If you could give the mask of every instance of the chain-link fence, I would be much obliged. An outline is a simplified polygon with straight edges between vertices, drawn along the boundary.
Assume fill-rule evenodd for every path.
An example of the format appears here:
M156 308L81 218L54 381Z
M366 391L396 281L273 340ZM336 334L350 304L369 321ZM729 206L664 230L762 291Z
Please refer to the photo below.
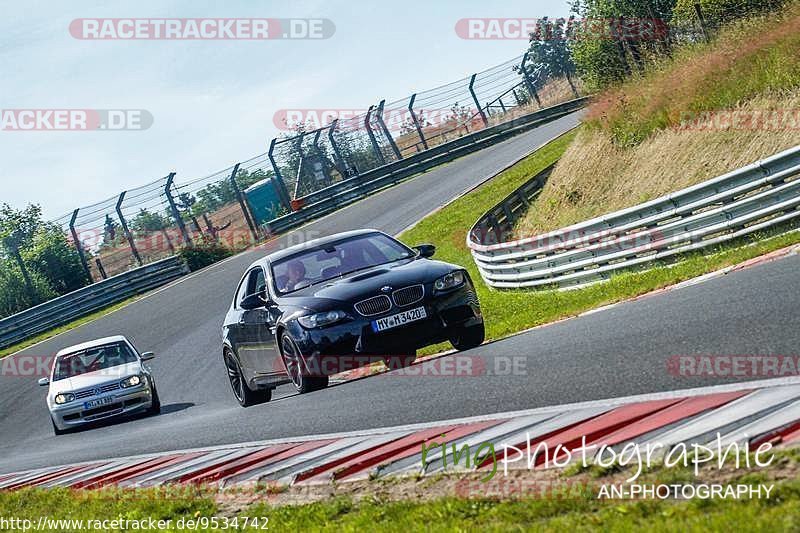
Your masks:
M374 169L506 120L580 96L579 82L567 76L559 78L551 77L539 66L527 63L527 54L454 82L391 102L379 101L354 116L338 117L321 127L309 130L309 121L303 121L302 109L294 113L286 112L285 116L300 116L299 120L284 125L294 133L275 140L270 151L275 171L283 180L296 208L301 207L303 197L342 180Z
M484 128L557 103L572 99L580 94L579 82L571 79L547 77L536 65L527 64L527 54L451 83L388 103L382 100L357 113L334 118L327 124L311 130L305 121L285 125L292 131L271 140L268 152L203 177L182 179L173 173L97 203L79 208L53 221L61 227L79 254L87 279L94 282L175 254L180 248L212 239L234 250L241 249L264 237L262 229L267 222L292 210L302 209L304 197L333 184L394 162Z

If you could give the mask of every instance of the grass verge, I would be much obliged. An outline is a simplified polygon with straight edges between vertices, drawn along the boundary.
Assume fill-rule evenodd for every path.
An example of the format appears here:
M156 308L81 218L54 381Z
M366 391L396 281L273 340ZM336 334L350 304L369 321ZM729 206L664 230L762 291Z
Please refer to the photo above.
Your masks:
M785 233L788 228L777 228L769 232L761 232L698 252L678 257L674 264L662 263L647 271L621 273L608 281L577 290L568 291L502 290L491 289L484 284L466 245L466 232L477 219L501 199L561 156L575 137L574 132L556 139L491 180L424 219L400 236L408 244L431 243L437 246L436 258L464 266L469 272L476 286L486 322L487 340L498 339L528 328L576 315L587 310L627 299L733 265L800 242L800 232ZM421 350L423 355L449 349L449 345L442 344Z
M84 316L61 326L43 332L13 345L0 349L0 359L33 345L75 328L96 320L114 312L140 299L143 296L139 295L127 299Z
M521 481L550 476L544 493L534 484L527 490L494 496L490 483L485 493L481 483L472 483L474 495L440 496L435 484L446 479L405 480L418 486L424 495L411 501L403 486L392 498L382 491L381 482L371 482L372 492L359 498L338 497L315 503L296 505L276 505L270 492L247 492L247 504L229 508L220 492L204 487L176 487L141 489L70 490L66 489L26 489L14 492L0 492L0 517L26 519L36 524L41 517L58 520L169 520L162 529L169 531L192 530L204 531L261 530L266 524L270 530L313 531L503 531L516 530L549 531L573 530L578 531L723 531L727 530L770 531L794 530L800 517L800 482L797 478L798 449L778 451L771 465L762 469L737 469L728 463L723 470L704 464L696 476L691 466L668 468L656 465L644 471L637 482L647 486L679 484L684 485L758 486L771 487L768 498L743 497L735 500L717 498L684 500L655 498L632 500L598 498L600 485L621 484L634 467L523 471ZM53 531L87 530L87 524L58 525L51 522L47 529ZM258 527L243 528L245 518L259 518ZM108 531L120 531L124 529L107 522L101 529Z

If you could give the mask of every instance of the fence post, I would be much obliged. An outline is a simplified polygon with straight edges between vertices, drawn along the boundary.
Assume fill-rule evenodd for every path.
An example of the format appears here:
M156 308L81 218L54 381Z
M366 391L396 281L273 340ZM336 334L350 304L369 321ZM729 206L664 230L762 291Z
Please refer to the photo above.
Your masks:
M385 164L386 162L384 157L377 142L374 134L371 128L370 121L371 115L375 105L371 105L368 110L366 114L364 124L371 142L374 151L381 165Z
M338 118L333 120L327 134L330 143L334 153L334 157L336 164L343 179L347 179L349 177L348 170L338 146L333 135L338 124ZM355 168L356 174L358 173L357 168Z
M529 53L527 51L523 56L521 67L522 72L525 83L530 95L532 95L536 101L538 106L542 109L542 103L528 72L526 63L529 57Z
M326 180L326 187L332 183L332 178L330 174L329 165L329 160L327 154L323 152L318 143L323 130L322 129L318 129L314 137L312 145L314 151L320 159L323 166L323 172L325 176Z
M296 150L299 155L299 160L295 182L295 186L293 196L294 200L298 200L300 197L299 193L300 189L302 173L304 171L305 157L302 146L304 138L306 134L305 132L301 132L295 143ZM291 208L294 212L294 207Z
M165 194L172 213L178 227L181 233L182 239L184 243L190 246L193 244L187 230L177 206L170 190L172 186L176 173L173 172L168 175L165 190Z
M474 90L474 84L477 74L472 74L469 84L469 90L471 94L476 107L480 115L485 126L488 126L488 120L485 113L482 108L476 94Z
M611 38L616 42L618 54L623 72L623 78L628 77L632 74L632 70L626 56L626 42L623 36L624 34L622 17L610 19L610 30Z
M621 39L617 39L616 41L618 52L618 54L625 78L631 76L632 72L630 65L627 60L625 44Z
M124 233L131 249L133 255L139 266L143 265L141 257L135 245L135 242L129 229L121 208L123 202L127 191L123 191L119 197L116 206L116 211Z
M230 176L230 181L235 195L242 211L243 215L255 242L259 240L258 232L247 207L244 194L240 189L235 179L241 163L236 163Z
M426 150L430 148L428 145L417 117L413 109L413 105L415 101L416 97L416 92L411 97L409 102L408 109L410 113L417 132L423 145Z
M100 273L101 277L103 280L108 279L108 276L103 266L100 258L96 256L95 261L95 263L99 273Z
M387 127L383 118L385 99L379 103L377 112L376 117L380 125L383 132L391 146L394 153L398 160L402 159L401 153L399 149L391 135Z
M273 181L279 194L281 202L283 203L285 209L291 210L291 200L278 166L276 163L273 153L277 139L273 138L270 144L268 154L274 173Z
M69 225L74 244L79 255L80 260L84 270L88 283L92 285L93 281L83 248L75 228L75 223L80 209L75 209L72 215Z
M26 289L33 305L39 304L39 298L35 291L30 275L22 258L17 245L11 238L6 238L4 242L10 253L18 264L23 278Z
M570 76L569 72L565 72L565 77L567 81L570 86L575 98L579 98L579 93Z
M709 37L706 23L702 9L700 3L695 3L694 6L695 11L699 20L704 40L707 44L709 41Z

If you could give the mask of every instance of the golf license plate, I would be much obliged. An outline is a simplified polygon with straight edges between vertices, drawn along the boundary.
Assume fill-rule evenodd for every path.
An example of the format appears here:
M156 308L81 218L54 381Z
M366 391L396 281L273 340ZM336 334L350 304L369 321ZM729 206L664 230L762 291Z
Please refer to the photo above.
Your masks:
M371 321L373 331L378 332L384 331L393 328L409 323L425 319L427 315L424 307L420 307L399 313L383 318Z
M115 398L111 397L102 398L86 402L84 402L84 408L89 409L106 405L114 403Z

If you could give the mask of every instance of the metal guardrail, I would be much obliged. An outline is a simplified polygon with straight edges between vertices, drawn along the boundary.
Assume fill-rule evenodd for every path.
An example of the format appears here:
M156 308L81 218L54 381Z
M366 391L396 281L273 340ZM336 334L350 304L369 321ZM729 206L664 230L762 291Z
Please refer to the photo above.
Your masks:
M169 258L129 271L75 291L0 320L0 348L6 347L37 334L65 324L73 320L133 296L163 285L187 273L188 269L178 257L173 256Z
M506 242L519 215L541 189L551 169L535 177L483 215L468 233L467 243L484 281L490 286L498 288L547 287L573 288L601 281L622 270L643 267L651 262L714 245L797 219L800 213L800 147L799 146L710 180L648 202L541 235Z
M472 152L488 147L513 135L542 124L562 117L584 107L588 101L588 97L583 97L541 110L476 132L434 147L325 188L304 197L305 206L298 211L287 214L272 221L267 225L270 233L275 234L289 230L365 197L387 186L393 185L414 175Z

